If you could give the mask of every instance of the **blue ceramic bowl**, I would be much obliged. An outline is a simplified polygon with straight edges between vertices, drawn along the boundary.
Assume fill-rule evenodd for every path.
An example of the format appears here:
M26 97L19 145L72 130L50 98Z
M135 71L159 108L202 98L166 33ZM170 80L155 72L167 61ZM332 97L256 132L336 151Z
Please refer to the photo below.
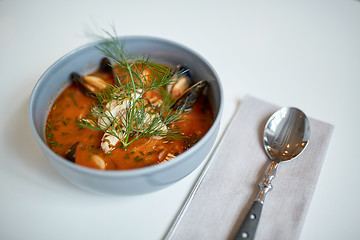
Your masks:
M120 37L118 41L124 41L126 50L134 55L145 54L150 55L151 59L161 63L173 64L185 64L191 68L194 74L194 78L200 80L204 79L209 82L207 93L211 101L216 119L212 127L204 137L190 149L170 161L160 164L133 170L102 171L81 166L68 161L55 153L46 145L45 134L45 123L50 107L60 92L70 84L69 73L74 72L85 74L95 71L103 55L96 47L99 43L87 45L69 53L56 62L43 74L35 86L31 95L29 106L29 119L31 128L35 138L41 147L47 158L62 176L77 186L94 192L114 194L136 194L149 192L161 189L185 177L197 168L206 158L213 146L218 133L222 111L223 95L220 81L215 71L206 60L188 48L167 40L150 37Z

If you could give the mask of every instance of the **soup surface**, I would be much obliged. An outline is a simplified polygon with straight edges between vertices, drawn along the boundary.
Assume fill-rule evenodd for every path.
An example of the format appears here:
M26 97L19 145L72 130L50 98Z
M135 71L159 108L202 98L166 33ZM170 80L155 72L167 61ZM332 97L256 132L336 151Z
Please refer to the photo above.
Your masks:
M59 95L51 107L46 124L46 138L48 146L59 155L64 157L69 153L69 149L77 143L74 154L75 156L74 162L83 166L104 170L122 170L139 168L161 163L169 160L184 152L204 136L211 126L214 119L212 108L206 95L202 94L197 100L194 105L186 114L181 117L181 121L173 123L179 129L181 133L180 137L146 137L135 140L124 149L121 143L118 143L113 150L105 153L100 146L105 132L93 129L85 128L78 124L79 120L83 119L88 115L91 108L98 100L93 97L85 95L76 84L72 83ZM114 84L114 78L112 74L97 71L89 75L100 77L110 84ZM156 91L151 91L144 96L151 98L154 95L160 96Z

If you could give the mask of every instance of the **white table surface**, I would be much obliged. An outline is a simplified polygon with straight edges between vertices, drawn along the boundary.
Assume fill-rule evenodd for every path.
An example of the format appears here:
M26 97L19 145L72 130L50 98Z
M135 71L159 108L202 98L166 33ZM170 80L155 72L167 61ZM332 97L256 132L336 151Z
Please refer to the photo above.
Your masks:
M66 53L91 41L85 34L101 28L109 29L113 23L119 35L147 35L165 38L186 45L207 59L221 78L225 95L225 105L221 128L222 133L234 111L237 102L248 94L281 106L290 105L301 108L309 116L336 125L307 218L300 239L360 239L358 194L360 160L358 156L358 145L360 109L360 0L345 0L259 1L255 0L211 1L84 1L20 1L0 0L0 96L1 100L0 177L0 239L161 239L167 230L187 196L202 169L203 165L183 180L161 191L139 196L110 196L94 195L74 186L59 175L45 158L30 132L27 115L28 100L32 89L41 75L49 66Z

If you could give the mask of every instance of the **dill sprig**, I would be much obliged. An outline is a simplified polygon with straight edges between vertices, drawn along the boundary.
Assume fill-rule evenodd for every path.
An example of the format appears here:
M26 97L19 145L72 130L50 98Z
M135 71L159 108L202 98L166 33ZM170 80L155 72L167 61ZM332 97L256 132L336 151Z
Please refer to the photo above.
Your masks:
M157 136L177 138L181 137L180 130L172 125L175 123L181 121L183 116L187 112L182 109L175 110L171 109L173 102L163 87L172 83L173 75L169 67L155 63L147 55L136 56L126 51L123 44L115 37L109 34L110 38L103 40L100 45L99 50L103 52L113 63L115 81L117 82L116 86L109 86L105 91L96 94L97 103L92 106L87 118L77 122L81 126L102 131L115 137L122 143L124 150L131 143L140 138ZM151 90L160 91L163 98L162 103L154 107L144 95ZM125 109L120 116L112 113L112 109L125 105ZM143 74L148 71L152 74Z

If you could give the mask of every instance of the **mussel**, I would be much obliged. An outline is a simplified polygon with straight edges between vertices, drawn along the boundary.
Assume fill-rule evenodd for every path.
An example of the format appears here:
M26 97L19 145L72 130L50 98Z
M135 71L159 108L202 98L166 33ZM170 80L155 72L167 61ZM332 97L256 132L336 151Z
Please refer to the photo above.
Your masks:
M69 149L65 151L65 158L70 161L73 162L75 162L75 156L76 150L79 144L79 142L76 142L76 143L72 145Z
M79 88L86 96L94 96L99 92L103 90L108 87L108 83L106 81L99 77L90 75L86 75L82 76L79 74L75 72L74 72L70 74L70 78ZM107 58L102 58L100 62L99 71L105 73L113 74L113 70L109 59Z
M188 110L191 108L192 108L196 101L200 96L205 87L207 86L208 82L204 80L202 80L196 83L185 91L182 96L175 101L171 108L175 110L177 110L183 108L183 110Z
M100 92L109 86L102 78L95 76L88 75L82 76L74 71L70 76L71 79L79 88L86 96L94 96L97 94L96 93Z
M112 75L114 80L114 84L117 86L119 86L119 80L116 73L116 70L113 66L108 58L102 58L100 62L99 71L103 73L107 73Z
M194 82L191 75L190 70L187 66L182 65L178 65L173 77L172 78L172 84L168 86L168 92L174 100L180 97Z
M102 58L100 62L100 64L99 71L105 73L113 74L113 69L109 59L107 58Z

